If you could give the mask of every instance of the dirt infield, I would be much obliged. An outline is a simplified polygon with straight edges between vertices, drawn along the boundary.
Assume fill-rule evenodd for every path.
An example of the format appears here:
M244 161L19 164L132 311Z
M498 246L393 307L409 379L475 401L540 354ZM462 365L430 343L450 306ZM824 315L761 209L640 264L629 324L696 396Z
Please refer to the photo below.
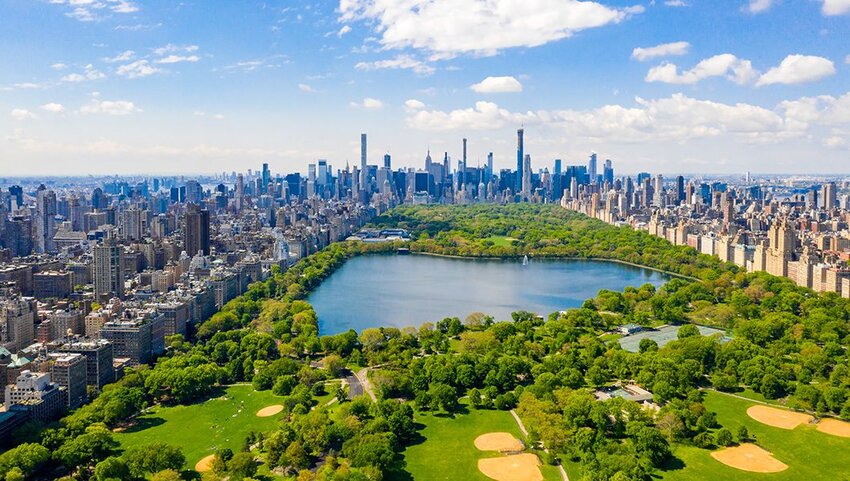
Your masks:
M786 470L788 466L773 457L771 453L753 444L748 443L714 452L710 455L718 461L726 465L740 470L759 473L774 473Z
M201 473L209 471L211 468L212 461L214 460L215 455L208 455L197 462L194 468L197 472Z
M273 416L283 411L283 405L272 405L261 409L255 414L259 417L268 417Z
M814 418L809 415L792 411L760 405L749 407L746 413L753 419L767 425L779 428L791 430L802 424L807 424L812 422Z
M824 418L819 421L817 425L817 430L820 432L841 437L850 438L850 423L836 419Z
M539 460L536 455L528 453L513 455L501 457L482 459L478 461L478 467L481 472L488 477L497 481L543 481L543 476L539 468Z
M524 448L523 444L511 434L504 432L495 432L481 435L475 439L474 444L476 448L482 451L515 452L522 451Z

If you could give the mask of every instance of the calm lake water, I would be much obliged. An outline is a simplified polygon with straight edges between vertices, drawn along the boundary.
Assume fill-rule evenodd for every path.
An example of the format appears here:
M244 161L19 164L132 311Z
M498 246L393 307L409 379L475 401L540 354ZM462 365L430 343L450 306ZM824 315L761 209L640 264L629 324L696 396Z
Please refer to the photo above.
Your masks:
M491 315L497 320L508 320L512 311L525 310L547 316L553 312L579 306L587 299L593 297L602 289L622 291L627 286L638 286L648 283L659 286L669 280L669 276L652 270L609 262L561 259L557 260L531 260L527 266L520 260L480 260L448 258L420 255L365 255L350 259L311 293L308 299L318 314L320 334L341 333L353 328L359 332L368 327L395 327L418 326L427 321L435 322L446 317L458 317L462 320L470 313L478 311Z

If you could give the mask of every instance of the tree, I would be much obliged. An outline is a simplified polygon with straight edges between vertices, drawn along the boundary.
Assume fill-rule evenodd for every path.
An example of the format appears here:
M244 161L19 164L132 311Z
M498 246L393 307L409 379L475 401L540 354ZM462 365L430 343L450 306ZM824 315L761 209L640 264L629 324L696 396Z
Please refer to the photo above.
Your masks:
M54 457L68 468L72 468L94 464L107 457L118 447L118 443L114 440L112 434L106 427L101 424L95 424L88 427L85 431L85 433L78 436L71 441L64 444L54 452Z
M353 438L345 442L342 449L343 454L351 460L352 466L357 467L373 466L383 471L391 466L395 457L395 454L392 448L391 433L375 433L373 434L365 434Z
M20 468L16 466L7 472L5 476L5 481L25 481L25 476L23 472Z
M690 324L684 324L679 328L678 333L678 339L682 340L691 337L699 336L700 334L699 330L696 325Z
M180 448L160 442L155 442L148 444L139 446L128 449L124 456L131 471L135 475L139 477L144 477L149 474L169 469L180 470L185 463L185 457Z
M178 471L168 469L161 471L152 475L151 481L182 481L182 477Z
M730 430L726 428L720 428L715 434L715 441L718 446L724 446L724 447L732 445L734 441L732 434Z
M94 471L94 479L97 481L120 481L130 479L130 470L127 464L123 459L116 457L108 457L96 465Z
M252 454L247 452L241 452L234 455L232 459L227 464L229 473L234 480L240 480L251 477L257 472L257 465Z
M639 352L641 353L654 352L658 352L659 347L656 341L648 338L643 338L639 343Z
M750 437L747 427L745 425L741 425L737 430L736 435L738 442L740 443L748 441Z
M50 451L40 444L34 443L25 443L0 454L0 476L6 476L12 469L17 468L25 477L36 471L39 467L50 459Z
M441 383L433 383L430 387L429 392L432 403L448 412L453 412L458 406L458 401L456 392L451 386Z

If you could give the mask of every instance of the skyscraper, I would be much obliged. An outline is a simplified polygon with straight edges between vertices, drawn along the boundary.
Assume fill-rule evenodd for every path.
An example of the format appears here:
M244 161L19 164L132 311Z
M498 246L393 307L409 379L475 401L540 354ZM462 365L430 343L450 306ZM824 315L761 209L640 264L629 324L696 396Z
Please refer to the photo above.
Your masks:
M823 187L823 205L825 209L834 209L837 205L837 201L836 186L835 182L828 182Z
M35 230L35 249L37 253L54 252L55 250L53 239L56 229L57 200L54 192L41 185L38 190L36 196L36 213L35 217L36 221Z
M560 159L555 159L554 162L554 174L556 175L560 175L562 168L562 160Z
M391 155L388 153L386 153L383 158L384 164L385 165L383 165L386 169L391 170Z
M531 156L527 154L524 157L522 176L522 191L523 197L530 197L532 185L531 180L532 175L531 170Z
M361 133L361 152L360 175L360 183L359 181L360 190L366 190L367 180L367 133Z
M189 256L193 256L201 252L205 256L210 254L210 222L209 211L205 209L201 209L199 205L195 204L188 204L184 219L184 249Z
M515 192L521 192L523 185L523 171L524 149L523 137L524 135L524 129L521 128L517 130L517 172L516 179Z
M267 193L270 180L270 171L267 163L262 163L262 192Z
M592 152L589 159L588 168L588 174L590 178L590 183L592 184L597 182L597 154L594 152Z
M235 204L237 211L241 211L243 209L244 195L244 179L242 174L240 172L237 176L235 191Z
M494 173L493 168L493 152L489 152L487 156L487 163L486 178L486 182L489 182L492 177Z
M116 244L114 238L107 238L100 244L93 248L93 257L92 274L94 286L94 293L97 300L107 300L111 297L116 297L123 298L124 290L123 257L124 252L122 246Z
M614 171L611 159L606 159L604 163L603 176L603 183L607 183L611 186L613 186L614 180Z

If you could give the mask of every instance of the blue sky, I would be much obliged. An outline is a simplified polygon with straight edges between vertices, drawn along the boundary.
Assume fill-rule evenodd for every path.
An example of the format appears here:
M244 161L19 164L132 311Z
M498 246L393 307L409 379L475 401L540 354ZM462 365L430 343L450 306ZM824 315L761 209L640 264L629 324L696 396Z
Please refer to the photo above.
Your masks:
M534 169L551 166L554 158L581 164L593 150L614 161L619 172L729 172L848 173L850 161L850 0L679 0L582 2L569 0L348 0L318 3L231 1L188 2L121 0L0 0L0 159L5 174L180 173L244 170L268 161L275 172L306 170L306 164L325 157L335 168L359 159L359 132L368 132L370 164L389 150L396 165L421 166L428 147L436 158L446 151L456 160L463 136L469 138L471 163L493 151L497 168L514 165L515 130L523 124Z

